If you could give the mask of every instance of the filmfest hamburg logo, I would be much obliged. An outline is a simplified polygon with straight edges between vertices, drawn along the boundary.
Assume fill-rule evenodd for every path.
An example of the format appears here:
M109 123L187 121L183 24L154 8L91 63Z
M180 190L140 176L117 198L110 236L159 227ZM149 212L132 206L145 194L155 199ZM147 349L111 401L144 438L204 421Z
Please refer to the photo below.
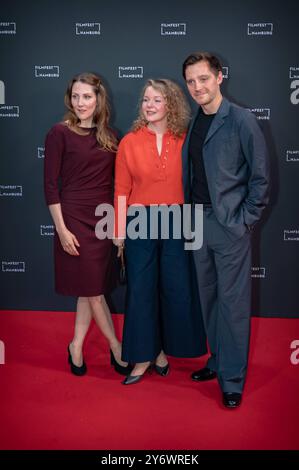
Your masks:
M21 261L2 261L2 272L25 272L25 262Z
M19 118L19 106L5 105L0 105L0 117L2 118L6 117L11 118Z
M38 147L37 150L37 156L39 159L43 159L45 156L45 148L43 147Z
M290 67L289 70L289 78L292 79L299 79L299 67Z
M2 81L0 81L0 117L8 117L19 118L19 106L10 105L6 105L5 102L5 83Z
M40 225L40 235L43 236L54 236L54 225Z
M226 79L228 79L229 75L229 67L227 66L223 66L222 69L223 78Z
M75 25L76 31L76 35L100 35L101 33L101 23L97 22L87 22L85 23L76 23Z
M266 278L266 268L264 267L252 267L251 270L251 277L254 278Z
M299 230L297 229L285 229L284 232L284 241L299 241Z
M128 79L137 78L143 78L143 66L119 66L118 69L118 78L130 78Z
M299 160L299 150L287 150L286 153L286 161L289 162L298 162Z
M299 104L299 67L297 67L293 66L289 68L289 78L292 80L290 84L290 89L294 91L291 91L290 100L293 105L295 105Z
M13 197L18 196L16 197L21 197L23 196L22 185L0 185L0 197L3 196Z
M14 22L0 22L0 34L7 35L12 35L16 34L16 23Z
M270 108L248 108L251 113L255 114L255 115L258 120L270 120Z
M59 66L49 65L35 65L35 77L38 78L59 78L60 74L60 68Z
M186 35L186 23L161 23L161 35L166 36L179 36Z
M260 22L258 23L248 23L247 28L247 35L256 36L264 36L268 35L268 36L273 34L273 23L269 22Z

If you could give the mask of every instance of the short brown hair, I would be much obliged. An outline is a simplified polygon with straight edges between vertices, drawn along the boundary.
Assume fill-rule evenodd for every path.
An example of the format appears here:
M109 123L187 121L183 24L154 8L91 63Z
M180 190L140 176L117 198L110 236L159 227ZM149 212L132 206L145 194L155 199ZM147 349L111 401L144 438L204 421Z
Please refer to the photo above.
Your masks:
M202 61L206 61L215 75L218 75L219 72L222 71L222 66L220 60L214 55L208 52L195 52L188 56L185 60L182 67L182 73L185 80L186 78L186 69L188 66L196 64L198 62Z

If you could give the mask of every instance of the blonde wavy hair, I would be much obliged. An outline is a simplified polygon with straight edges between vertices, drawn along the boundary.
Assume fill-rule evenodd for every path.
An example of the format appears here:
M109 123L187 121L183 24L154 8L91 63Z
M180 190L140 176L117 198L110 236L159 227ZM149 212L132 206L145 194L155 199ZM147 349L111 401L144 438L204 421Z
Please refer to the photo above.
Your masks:
M64 118L67 126L73 131L81 135L87 135L88 133L79 127L80 120L75 113L71 102L72 90L74 83L79 82L90 85L93 89L97 97L97 102L93 118L93 121L96 126L96 138L101 147L102 148L109 151L117 151L117 140L113 133L109 127L110 109L107 92L102 82L101 77L93 73L82 73L77 75L69 82L64 99L64 103L68 110Z
M174 82L168 79L148 79L142 90L139 103L139 113L137 118L134 122L131 130L135 131L147 125L148 123L143 114L142 109L142 104L144 95L148 87L153 87L156 91L160 92L166 101L167 113L167 127L175 136L180 137L187 129L190 118L190 108L182 89Z

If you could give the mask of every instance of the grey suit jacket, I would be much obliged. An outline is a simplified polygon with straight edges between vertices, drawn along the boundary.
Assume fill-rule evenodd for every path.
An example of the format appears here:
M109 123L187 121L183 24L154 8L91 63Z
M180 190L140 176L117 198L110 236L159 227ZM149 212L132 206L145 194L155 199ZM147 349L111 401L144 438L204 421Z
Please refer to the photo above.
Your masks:
M262 212L268 201L269 177L269 165L267 149L263 135L254 115L249 111L234 104L224 98L210 127L203 146L203 157L209 191L213 208L218 221L232 233L239 237L245 233L247 227L252 227L260 218ZM195 118L191 122L185 141L182 154L183 162L183 179L185 198L185 203L191 202L192 166L189 156L189 141Z

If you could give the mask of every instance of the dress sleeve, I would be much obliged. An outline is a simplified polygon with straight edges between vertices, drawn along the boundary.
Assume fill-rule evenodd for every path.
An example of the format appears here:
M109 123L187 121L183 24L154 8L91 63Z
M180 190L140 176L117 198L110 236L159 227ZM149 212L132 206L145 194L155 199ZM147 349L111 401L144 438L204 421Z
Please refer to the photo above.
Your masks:
M44 173L44 187L45 197L47 205L55 204L60 203L59 186L59 179L61 171L62 161L65 146L64 141L64 136L62 132L59 132L54 126L48 133L45 140L45 150Z

